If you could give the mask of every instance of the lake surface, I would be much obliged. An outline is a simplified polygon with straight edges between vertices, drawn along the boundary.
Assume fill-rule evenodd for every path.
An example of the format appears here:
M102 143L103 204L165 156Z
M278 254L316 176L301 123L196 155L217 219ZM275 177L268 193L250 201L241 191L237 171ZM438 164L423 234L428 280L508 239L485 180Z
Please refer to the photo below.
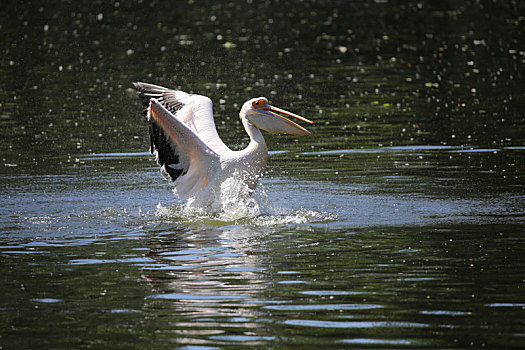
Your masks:
M257 347L262 348L525 348L525 171L524 5L517 1L400 2L396 1L164 2L38 2L29 4L2 1L0 73L0 348L138 348L212 349ZM246 195L232 183L212 214L177 200L148 151L147 133L131 81L146 81L212 97L220 136L235 150L249 143L237 114L244 100L258 96L315 121L311 136L297 137L265 134L270 152L268 169L253 197Z

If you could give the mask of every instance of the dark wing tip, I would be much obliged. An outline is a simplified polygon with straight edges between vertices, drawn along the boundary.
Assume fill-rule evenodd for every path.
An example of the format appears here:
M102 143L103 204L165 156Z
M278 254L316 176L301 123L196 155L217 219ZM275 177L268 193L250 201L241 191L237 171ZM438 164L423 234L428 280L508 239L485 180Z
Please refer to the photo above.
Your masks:
M164 131L152 117L149 122L150 152L156 155L157 164L161 167L161 173L172 181L174 181L178 178L186 173L187 169L185 169L181 166L178 148L169 140Z
M184 103L176 98L176 91L171 89L167 88L161 86L148 83L138 82L133 82L134 87L136 88L138 97L142 100L142 105L144 108L143 115L146 119L147 114L147 110L149 106L151 98L154 98L169 111L174 114L179 110L184 107Z
M137 91L137 96L141 99L143 108L142 115L145 121L147 121L148 110L151 98L161 98L163 94L163 90L168 90L168 89L158 86L146 83L140 82L133 82L134 87Z
M140 82L132 82L135 88L138 96L142 101L144 120L149 124L150 152L156 154L157 163L161 166L161 173L172 181L174 181L188 171L181 166L179 156L179 152L175 144L169 139L160 125L156 122L154 118L148 118L148 113L151 99L154 99L167 109L174 113L185 105L178 101L174 97L174 90L169 89L164 87L152 84Z

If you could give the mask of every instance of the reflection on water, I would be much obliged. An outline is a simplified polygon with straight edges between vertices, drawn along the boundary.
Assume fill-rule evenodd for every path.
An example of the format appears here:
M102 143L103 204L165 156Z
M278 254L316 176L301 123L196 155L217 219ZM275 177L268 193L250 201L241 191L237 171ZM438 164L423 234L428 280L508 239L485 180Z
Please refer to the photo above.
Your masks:
M523 285L524 157L522 3L514 1L397 2L306 1L292 2L106 2L41 3L2 2L0 73L0 277L0 348L200 348L320 346L370 348L521 348L525 345ZM237 115L240 105L249 98L261 95L317 122L310 138L265 135L270 151L269 168L254 196L244 196L234 186L220 197L214 212L176 201L169 185L163 181L147 149L147 136L131 81L144 80L211 96L220 136L235 150L248 145Z
M518 226L489 226L482 231L476 226L444 226L438 229L418 228L357 229L353 232L326 231L317 229L273 229L235 226L204 230L169 232L156 228L135 239L124 236L98 238L94 244L56 240L44 245L21 244L2 248L2 259L13 262L3 266L8 271L9 283L17 297L5 302L4 317L19 325L16 333L33 332L31 328L25 328L15 314L31 310L34 323L56 313L52 325L68 324L70 334L78 336L81 330L101 322L108 325L103 331L103 341L116 336L121 344L144 344L153 342L170 344L227 345L242 341L245 345L298 344L334 344L338 343L403 344L418 347L442 347L452 342L465 346L472 342L497 346L519 344L521 336L506 326L509 315L519 318L524 306L501 288L521 280L520 271L504 268L509 262L521 266L519 253L500 243L520 242ZM497 336L472 334L479 321L503 333ZM61 330L47 330L47 338L59 344L68 344ZM30 260L33 278L24 280L23 287L18 282ZM91 309L98 317L84 317ZM497 230L516 233L501 236ZM309 335L314 328L316 336ZM500 263L493 262L504 257Z
M490 205L484 195L463 196L425 195L401 188L417 179L421 186L431 186L415 174L391 182L390 189L371 181L298 181L292 176L269 176L262 181L263 197L255 197L259 203L272 203L254 216L226 219L181 211L154 168L123 178L99 162L113 163L120 158L124 168L140 160L148 162L146 155L86 159L87 167L100 169L99 173L65 177L33 176L28 186L26 177L8 178L12 186L2 200L4 241L0 247L5 288L10 291L3 304L3 322L16 325L4 338L7 344L38 345L38 339L19 337L40 328L49 342L66 347L72 344L116 344L139 348L147 344L221 346L240 344L245 346L358 344L374 347L443 347L451 344L485 346L519 346L524 337L509 319L520 320L523 309L520 293L523 241L521 234L523 199L519 196L490 196ZM465 184L448 174L447 186L460 189ZM496 333L473 334L480 322ZM98 328L97 338L86 337L84 330ZM390 150L398 160L405 150ZM21 215L8 215L8 208L16 208ZM69 337L64 338L62 329L67 326ZM363 153L374 160L377 153ZM449 154L449 149L431 150ZM350 173L360 171L349 166ZM31 315L29 323L22 315ZM40 200L44 192L49 198Z

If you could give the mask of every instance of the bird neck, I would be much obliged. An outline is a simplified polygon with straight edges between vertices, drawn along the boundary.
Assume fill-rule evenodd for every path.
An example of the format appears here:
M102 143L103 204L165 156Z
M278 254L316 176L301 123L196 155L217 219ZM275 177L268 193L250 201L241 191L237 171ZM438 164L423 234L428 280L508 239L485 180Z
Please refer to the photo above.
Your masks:
M250 138L250 143L245 149L241 151L244 156L243 159L244 166L246 167L245 172L247 176L245 180L250 189L254 189L260 177L262 176L267 163L268 153L267 147L261 130L256 127L248 121L245 117L241 115L241 119L246 131Z
M250 143L244 152L254 155L258 155L263 162L266 163L267 153L267 147L261 130L256 127L252 124L241 114L241 119L245 129L250 138Z
M241 115L241 119L244 127L250 138L251 142L256 142L265 145L264 137L263 136L260 130L248 121L246 117L242 116Z

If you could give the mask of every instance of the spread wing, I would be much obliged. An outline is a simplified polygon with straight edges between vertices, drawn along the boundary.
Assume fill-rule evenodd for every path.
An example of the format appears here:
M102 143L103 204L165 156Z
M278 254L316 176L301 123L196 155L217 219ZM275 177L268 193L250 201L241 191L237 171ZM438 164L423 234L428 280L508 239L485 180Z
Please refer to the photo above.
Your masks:
M204 189L214 174L220 171L220 158L218 154L202 141L199 136L155 99L151 99L146 117L149 125L151 146L151 152L155 154L163 173L174 181L180 198L187 198L193 195L199 190Z
M220 138L217 132L213 116L213 108L211 99L207 97L175 90L156 85L139 82L133 83L138 92L138 96L142 99L144 107L148 107L150 103L150 98L155 98L158 102L191 130L211 149L218 154L223 154L231 151L223 142Z

